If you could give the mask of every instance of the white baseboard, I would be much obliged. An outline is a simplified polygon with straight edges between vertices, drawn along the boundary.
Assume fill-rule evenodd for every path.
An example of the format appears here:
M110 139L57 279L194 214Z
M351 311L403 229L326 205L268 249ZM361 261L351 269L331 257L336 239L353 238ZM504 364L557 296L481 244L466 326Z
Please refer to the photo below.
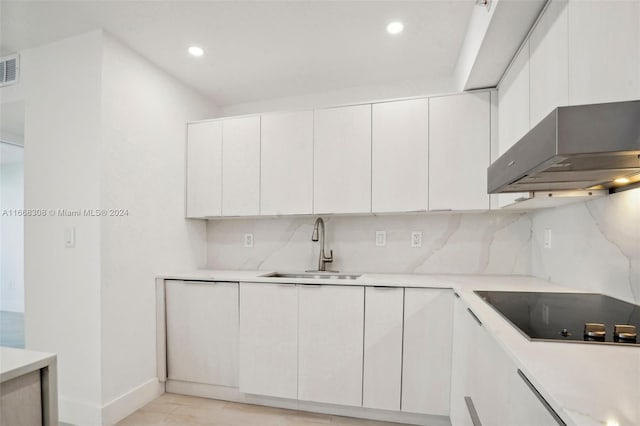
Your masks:
M157 378L154 378L133 389L109 402L102 407L102 425L110 426L115 424L160 396L164 391L164 384L159 382Z
M166 392L180 394L251 404L340 416L360 418L371 420L402 423L416 425L443 426L451 426L449 416L430 415L372 409L360 407L343 406L277 398L242 393L236 388L169 380L166 383Z
M58 406L59 420L63 423L74 425L99 426L102 424L101 414L102 416L102 409L99 405L88 403L90 402L76 400L64 397L63 395L58 395Z

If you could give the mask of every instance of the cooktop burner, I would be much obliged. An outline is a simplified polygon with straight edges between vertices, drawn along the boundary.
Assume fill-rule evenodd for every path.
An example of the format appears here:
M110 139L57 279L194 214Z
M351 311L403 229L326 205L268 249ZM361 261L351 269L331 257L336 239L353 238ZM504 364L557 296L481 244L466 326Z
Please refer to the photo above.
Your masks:
M578 293L518 292L492 291L474 291L483 299L531 340L545 340L570 342L630 345L640 345L640 339L636 335L640 328L640 306L629 303L602 294Z

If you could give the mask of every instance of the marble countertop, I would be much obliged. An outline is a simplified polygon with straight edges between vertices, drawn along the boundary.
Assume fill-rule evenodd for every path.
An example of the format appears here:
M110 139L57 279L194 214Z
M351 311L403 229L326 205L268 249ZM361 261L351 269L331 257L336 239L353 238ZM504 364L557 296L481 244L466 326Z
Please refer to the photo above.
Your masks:
M57 359L55 354L39 352L28 350L5 347L0 347L0 382L4 382L50 365Z
M549 403L568 424L590 426L601 425L640 425L640 350L636 347L553 342L530 341L473 292L480 290L571 292L585 292L555 284L538 278L516 275L465 275L443 274L432 275L408 274L363 274L356 280L299 279L266 277L271 271L226 271L200 270L181 274L169 274L158 277L167 279L258 282L271 283L392 286L409 287L451 288L459 295L467 306L472 309L497 342L511 357Z
M459 289L470 287L474 290L507 289L516 287L521 290L530 289L534 291L556 291L575 292L575 290L557 285L534 277L519 275L478 275L434 274L399 274L363 273L358 279L302 278L288 278L268 276L276 271L264 271L248 270L244 271L222 270L199 270L182 273L160 274L158 278L166 279L187 280L219 281L308 284L372 286L448 288ZM287 271L287 273L304 273L304 271ZM344 272L350 275L358 275L358 272Z

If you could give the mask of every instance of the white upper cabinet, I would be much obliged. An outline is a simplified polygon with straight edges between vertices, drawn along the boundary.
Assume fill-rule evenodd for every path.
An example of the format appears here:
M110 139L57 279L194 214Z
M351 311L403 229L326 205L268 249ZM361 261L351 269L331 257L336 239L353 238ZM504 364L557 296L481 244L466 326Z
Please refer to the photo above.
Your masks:
M290 113L268 114L262 115L261 122L260 206L260 215L311 214L313 205L313 111L303 111Z
M569 100L572 105L638 99L640 92L640 24L639 17L640 1L581 1L571 0L568 7L569 47Z
M492 157L493 162L504 153L529 131L530 127L530 84L529 41L527 41L517 55L503 79L498 89L498 148ZM516 199L528 195L525 193L516 193L512 194L497 194L497 207L502 207L513 203Z
M353 406L362 406L363 339L364 331L364 288L359 286L301 285L299 289L299 353L298 400Z
M529 54L529 40L522 47L502 81L498 89L499 132L499 144L498 157L504 153L529 131L530 127L530 77Z
M423 99L410 100L373 104L372 109L373 118L372 145L372 212L393 212L426 211L428 198L428 99Z
M490 163L490 115L491 105L489 92L479 92L466 94L429 98L429 210L469 210L489 208L489 196L487 192L487 168Z
M240 283L240 359L239 390L244 393L264 395L282 398L297 399L298 363L298 292L295 284L278 284Z
M402 382L402 393L401 410L406 412L448 416L450 407L451 368L452 352L453 294L451 290L412 288L405 288Z
M314 153L314 213L320 214L331 213L367 213L371 211L371 104L315 110Z
M201 218L209 216L221 216L222 168L222 125L218 121L207 122L195 123L187 125L187 171L186 216L190 218Z
M363 385L363 407L388 410L400 411L402 358L403 317L404 289L389 287L366 287L366 292Z
M259 214L260 200L260 116L228 119L223 121L222 176L222 216L254 216Z
M568 60L569 55L568 36L568 0L552 0L537 24L530 37L530 122L532 128L557 107L567 105L569 101Z

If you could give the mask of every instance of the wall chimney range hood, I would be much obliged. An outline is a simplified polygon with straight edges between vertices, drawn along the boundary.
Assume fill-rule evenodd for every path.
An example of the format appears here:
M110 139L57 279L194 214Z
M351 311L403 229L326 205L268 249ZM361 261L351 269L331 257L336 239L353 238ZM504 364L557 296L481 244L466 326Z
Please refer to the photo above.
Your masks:
M640 100L633 101L562 107L556 108L488 168L488 193L494 193L581 190L614 190L622 185L631 186L640 185Z

